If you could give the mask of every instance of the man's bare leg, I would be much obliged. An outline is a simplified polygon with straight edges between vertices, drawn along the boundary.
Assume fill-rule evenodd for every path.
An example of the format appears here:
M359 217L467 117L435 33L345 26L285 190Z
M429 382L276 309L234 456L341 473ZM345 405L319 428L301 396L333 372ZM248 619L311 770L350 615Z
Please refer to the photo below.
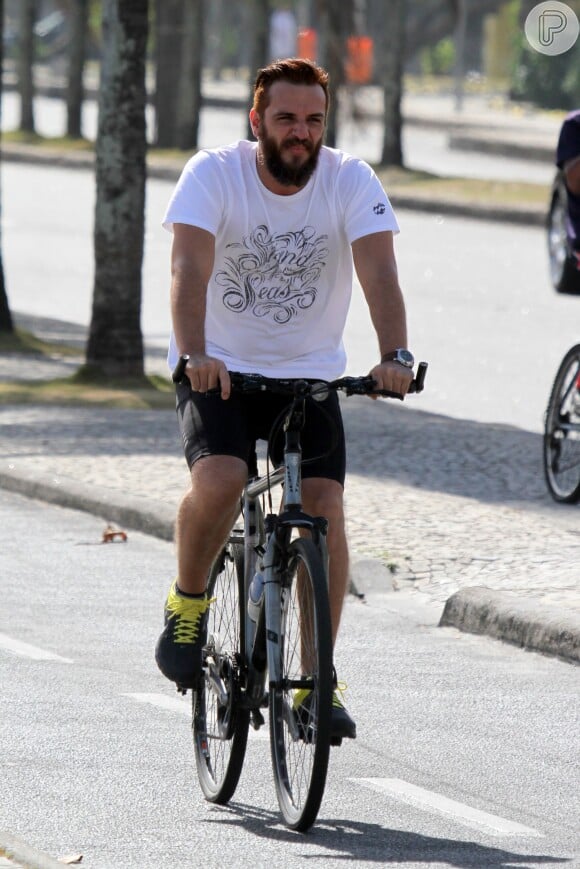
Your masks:
M209 569L229 533L238 508L238 501L247 476L247 465L238 458L226 456L214 456L201 459L192 468L192 488L184 497L178 510L176 534L178 569L177 586L172 585L165 603L165 626L156 646L155 657L161 672L181 688L194 688L201 673L203 646L205 642L205 624L210 603L204 596Z
M328 521L327 543L329 558L329 596L333 646L336 642L345 598L348 588L349 567L343 504L343 488L337 481L321 478L308 478L302 481L304 511L314 516L324 516ZM335 691L332 709L332 737L338 739L356 737L356 724L344 706L338 694Z
M314 516L324 516L328 521L327 543L329 558L329 595L333 645L336 641L345 597L348 589L349 565L348 548L346 538L342 486L336 481L323 478L308 478L302 481L304 511Z
M191 471L191 488L184 496L178 508L176 524L176 535L178 570L178 588L186 594L200 594L205 591L208 572L212 563L229 533L237 512L240 495L247 479L247 466L241 459L230 456L208 456L197 461Z

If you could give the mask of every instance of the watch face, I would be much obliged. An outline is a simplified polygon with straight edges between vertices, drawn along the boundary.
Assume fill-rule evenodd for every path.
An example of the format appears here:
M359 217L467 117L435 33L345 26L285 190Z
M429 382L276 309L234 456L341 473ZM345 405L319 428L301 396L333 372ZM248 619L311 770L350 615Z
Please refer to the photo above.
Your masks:
M414 364L414 359L413 354L409 351L405 349L398 349L396 357L396 361L408 367L412 368Z

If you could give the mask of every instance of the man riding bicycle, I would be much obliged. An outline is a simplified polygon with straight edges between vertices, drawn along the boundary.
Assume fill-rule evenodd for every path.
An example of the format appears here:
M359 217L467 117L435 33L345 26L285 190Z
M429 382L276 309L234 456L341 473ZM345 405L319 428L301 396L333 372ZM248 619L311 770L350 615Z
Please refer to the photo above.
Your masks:
M168 206L163 225L173 232L171 302L173 328L168 363L173 369L180 355L188 354L187 381L177 386L177 413L186 456L191 472L191 487L179 506L176 525L178 574L165 603L165 627L156 646L156 662L166 677L183 687L193 687L199 677L208 601L205 594L208 570L229 533L247 476L256 437L266 439L286 400L270 393L249 396L232 392L227 369L286 378L332 380L343 373L346 361L342 339L351 296L354 266L367 301L378 340L378 360L371 373L378 387L405 395L412 379L413 358L407 349L405 305L398 281L393 239L399 227L385 192L369 165L341 151L323 146L328 106L328 74L306 59L288 59L274 62L257 73L250 123L257 142L242 141L220 148L200 151L187 163ZM303 507L307 513L328 518L329 588L333 641L337 635L348 582L348 558L343 503L345 472L344 430L335 392L319 405L309 402L303 438ZM333 736L355 738L357 727L335 691L332 713ZM330 454L328 413L338 428L338 440ZM203 395L213 387L221 388L221 397Z

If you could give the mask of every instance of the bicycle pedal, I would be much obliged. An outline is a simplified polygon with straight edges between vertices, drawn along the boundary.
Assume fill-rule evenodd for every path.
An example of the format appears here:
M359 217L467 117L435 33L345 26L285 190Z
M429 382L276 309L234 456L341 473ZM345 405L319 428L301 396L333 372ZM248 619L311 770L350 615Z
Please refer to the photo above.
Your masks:
M259 730L259 728L265 724L265 720L263 714L258 710L253 710L251 714L251 723L254 730Z

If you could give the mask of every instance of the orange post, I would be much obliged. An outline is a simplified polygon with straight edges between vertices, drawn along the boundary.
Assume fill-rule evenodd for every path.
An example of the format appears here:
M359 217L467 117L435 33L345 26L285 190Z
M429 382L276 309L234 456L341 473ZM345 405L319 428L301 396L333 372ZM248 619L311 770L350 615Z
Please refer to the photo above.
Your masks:
M317 34L315 30L311 28L299 29L297 43L298 53L298 57L316 62L317 54Z
M373 41L371 37L365 36L350 36L347 41L346 79L351 83L358 84L366 84L372 80L373 70Z

